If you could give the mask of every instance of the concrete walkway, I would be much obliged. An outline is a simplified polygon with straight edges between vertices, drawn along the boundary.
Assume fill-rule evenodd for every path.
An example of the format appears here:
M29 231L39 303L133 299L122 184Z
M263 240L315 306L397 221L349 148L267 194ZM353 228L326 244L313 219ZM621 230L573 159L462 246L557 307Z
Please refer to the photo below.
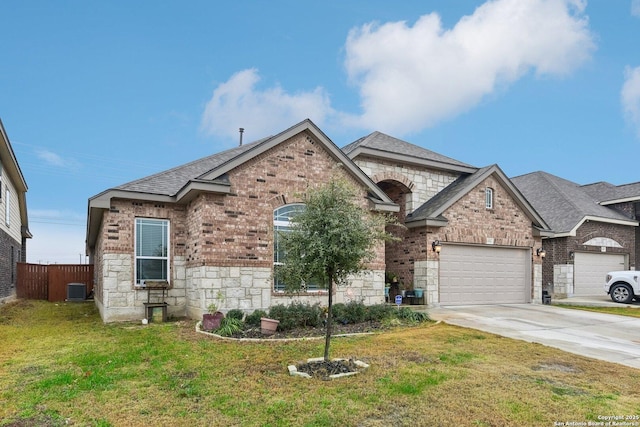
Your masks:
M427 310L432 320L440 320L449 324L475 329L515 339L538 343L584 356L616 363L640 369L640 318L621 316L570 309L552 305L526 304L490 305L433 307ZM553 303L569 302L580 305L579 299L572 298L567 300L558 300ZM596 300L594 305L609 304L608 302ZM611 302L616 307L625 306ZM640 309L639 303L632 306Z

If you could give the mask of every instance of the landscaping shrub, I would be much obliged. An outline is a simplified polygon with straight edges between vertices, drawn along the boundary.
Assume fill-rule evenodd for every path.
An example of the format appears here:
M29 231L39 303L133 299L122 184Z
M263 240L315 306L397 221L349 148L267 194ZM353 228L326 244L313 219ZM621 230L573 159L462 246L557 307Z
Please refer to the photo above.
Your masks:
M355 324L364 322L368 320L368 310L366 305L362 302L350 302L346 304L340 303L333 304L332 313L334 321L344 324Z
M232 309L227 312L226 317L240 320L243 320L244 316L244 312L242 310L238 309Z
M403 320L417 323L430 320L428 314L423 312L417 312L407 307L403 307L397 310L397 318Z
M355 324L365 322L366 318L367 308L363 302L357 302L353 301L346 304L346 323L351 324Z
M241 331L244 326L244 322L240 319L233 317L228 317L223 318L221 322L220 327L214 331L216 333L222 336L229 337Z
M315 327L321 324L323 317L323 312L319 304L311 305L307 303L294 302L288 306L280 305L273 306L269 311L269 317L280 321L278 329L285 331L300 327Z
M349 322L347 322L346 305L343 303L334 303L332 306L332 316L335 322L345 324Z
M397 310L394 306L385 304L378 304L367 307L366 318L367 321L382 321L387 318L394 317Z
M261 323L261 318L263 317L267 317L267 312L259 309L246 316L245 320L245 324L252 327L259 327Z

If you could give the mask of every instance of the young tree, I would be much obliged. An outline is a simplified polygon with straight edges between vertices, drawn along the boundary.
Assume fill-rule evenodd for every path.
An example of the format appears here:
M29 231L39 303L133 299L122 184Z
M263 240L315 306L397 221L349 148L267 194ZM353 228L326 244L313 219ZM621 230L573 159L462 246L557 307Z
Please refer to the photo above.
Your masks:
M346 283L348 276L363 271L367 262L375 258L375 245L382 240L389 240L392 236L385 232L385 224L389 223L386 216L370 212L358 205L356 191L345 182L340 180L333 180L319 188L309 191L305 197L305 209L292 218L292 229L280 235L284 250L284 265L279 266L275 273L284 284L287 291L299 291L304 283L316 283L328 291L328 309L324 356L328 361L333 322L332 310L333 298L333 286Z

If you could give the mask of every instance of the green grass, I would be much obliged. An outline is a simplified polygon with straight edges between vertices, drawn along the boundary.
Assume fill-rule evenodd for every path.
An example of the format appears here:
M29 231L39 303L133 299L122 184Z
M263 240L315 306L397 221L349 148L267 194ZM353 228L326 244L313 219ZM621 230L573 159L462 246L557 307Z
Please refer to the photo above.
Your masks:
M116 426L159 425L184 426L326 426L449 425L464 426L551 425L555 422L574 421L579 422L598 421L598 415L640 415L639 370L569 354L551 348L448 325L430 323L369 336L332 339L332 356L351 357L370 363L370 369L359 375L332 381L309 380L288 376L286 365L322 355L324 341L245 343L217 340L195 332L195 321L183 320L145 326L135 323L103 325L93 304L57 304L35 301L21 301L0 307L0 425L31 426Z
M604 313L627 316L632 317L640 317L640 306L636 307L636 306L607 307L583 306L568 304L563 304L560 302L558 303L554 303L554 305L559 307L578 310L583 310Z

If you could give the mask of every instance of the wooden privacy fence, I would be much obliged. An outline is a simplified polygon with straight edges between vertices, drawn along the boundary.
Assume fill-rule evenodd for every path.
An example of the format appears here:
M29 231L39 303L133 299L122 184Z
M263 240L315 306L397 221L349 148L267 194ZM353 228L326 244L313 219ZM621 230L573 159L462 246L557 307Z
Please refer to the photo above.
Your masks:
M93 265L87 264L73 265L67 264L61 265L57 264L45 265L37 264L17 263L17 277L16 294L18 298L47 300L53 302L64 301L67 297L67 283L84 283L86 287L87 296L93 289Z

